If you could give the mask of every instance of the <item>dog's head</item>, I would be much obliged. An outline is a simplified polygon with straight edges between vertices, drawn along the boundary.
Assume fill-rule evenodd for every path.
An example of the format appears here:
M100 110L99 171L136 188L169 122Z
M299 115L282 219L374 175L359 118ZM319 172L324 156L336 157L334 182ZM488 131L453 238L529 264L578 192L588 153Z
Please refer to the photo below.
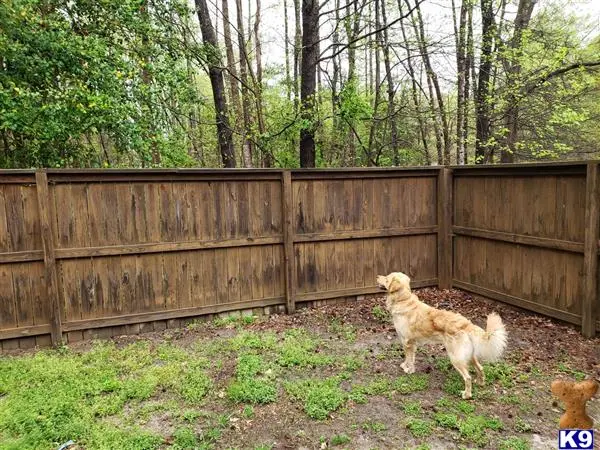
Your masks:
M377 283L380 288L390 293L394 293L403 291L406 292L411 292L410 285L410 278L405 274L401 272L393 272L385 276L381 275L377 276Z

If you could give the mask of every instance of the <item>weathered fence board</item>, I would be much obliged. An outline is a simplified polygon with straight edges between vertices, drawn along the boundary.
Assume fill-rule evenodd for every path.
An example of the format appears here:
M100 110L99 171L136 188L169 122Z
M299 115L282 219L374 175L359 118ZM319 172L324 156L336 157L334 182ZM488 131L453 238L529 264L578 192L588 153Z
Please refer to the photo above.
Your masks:
M589 167L598 167L594 164L536 165L469 168L460 166L454 169L454 219L453 223L454 243L454 256L453 285L457 287L579 325L587 324L586 335L593 335L598 301L597 272L598 213L597 208L598 196L597 187L591 179Z
M412 277L414 286L456 287L583 326L583 333L593 336L600 321L598 290L598 243L599 238L597 162L538 165L399 169L254 170L84 170L0 171L0 342L3 349L46 345L66 332L69 341L149 329L160 329L189 317L245 309L285 306L290 313L301 302L378 293L375 275L401 269Z

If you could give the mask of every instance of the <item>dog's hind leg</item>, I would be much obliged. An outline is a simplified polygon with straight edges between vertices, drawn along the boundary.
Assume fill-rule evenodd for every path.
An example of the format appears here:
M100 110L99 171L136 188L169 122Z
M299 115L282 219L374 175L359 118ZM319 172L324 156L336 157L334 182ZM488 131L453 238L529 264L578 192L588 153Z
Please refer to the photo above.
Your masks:
M465 386L465 390L461 392L462 399L470 399L472 396L472 383L468 368L468 364L461 361L457 362L453 361L452 364L462 377L464 381Z
M484 385L485 383L485 375L483 369L483 368L480 363L475 356L473 356L472 361L473 364L475 368L477 376L475 382L480 385Z
M416 346L414 342L408 340L403 342L403 344L405 355L405 359L401 366L404 372L410 374L415 372L415 366Z
M463 399L470 399L472 396L472 384L471 377L469 373L469 363L474 357L473 350L468 338L464 333L457 336L449 337L445 340L445 345L448 355L453 366L462 377L466 388L461 393Z

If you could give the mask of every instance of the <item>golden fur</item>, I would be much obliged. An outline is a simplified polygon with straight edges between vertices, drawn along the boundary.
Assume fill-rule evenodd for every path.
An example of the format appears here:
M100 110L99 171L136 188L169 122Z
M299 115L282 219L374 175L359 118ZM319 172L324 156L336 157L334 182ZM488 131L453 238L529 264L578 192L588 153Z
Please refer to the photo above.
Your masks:
M377 284L388 292L386 306L391 315L396 330L404 347L405 359L401 366L406 373L414 373L416 348L419 343L439 343L444 345L452 364L462 377L466 387L462 394L464 400L472 397L471 377L469 373L469 367L472 363L476 371L476 382L484 384L484 374L480 361L495 361L502 355L506 347L507 334L501 319L496 313L488 315L486 331L475 325L460 314L433 308L420 301L410 288L410 278L402 272L395 272L385 276L377 276Z

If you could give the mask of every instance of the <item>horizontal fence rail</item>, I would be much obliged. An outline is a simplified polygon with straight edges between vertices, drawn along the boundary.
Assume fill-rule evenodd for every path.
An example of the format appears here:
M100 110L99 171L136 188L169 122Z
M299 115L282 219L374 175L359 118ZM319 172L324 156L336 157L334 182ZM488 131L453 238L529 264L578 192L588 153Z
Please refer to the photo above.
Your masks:
M253 169L200 170L194 169L0 171L0 342L3 349L23 348L99 336L137 332L153 322L155 329L187 318L230 311L263 308L293 312L299 303L380 293L375 283L376 275L399 269L411 275L414 287L455 287L582 326L583 333L591 337L599 326L598 285L599 228L597 162L558 164L369 169L326 169L304 170Z

